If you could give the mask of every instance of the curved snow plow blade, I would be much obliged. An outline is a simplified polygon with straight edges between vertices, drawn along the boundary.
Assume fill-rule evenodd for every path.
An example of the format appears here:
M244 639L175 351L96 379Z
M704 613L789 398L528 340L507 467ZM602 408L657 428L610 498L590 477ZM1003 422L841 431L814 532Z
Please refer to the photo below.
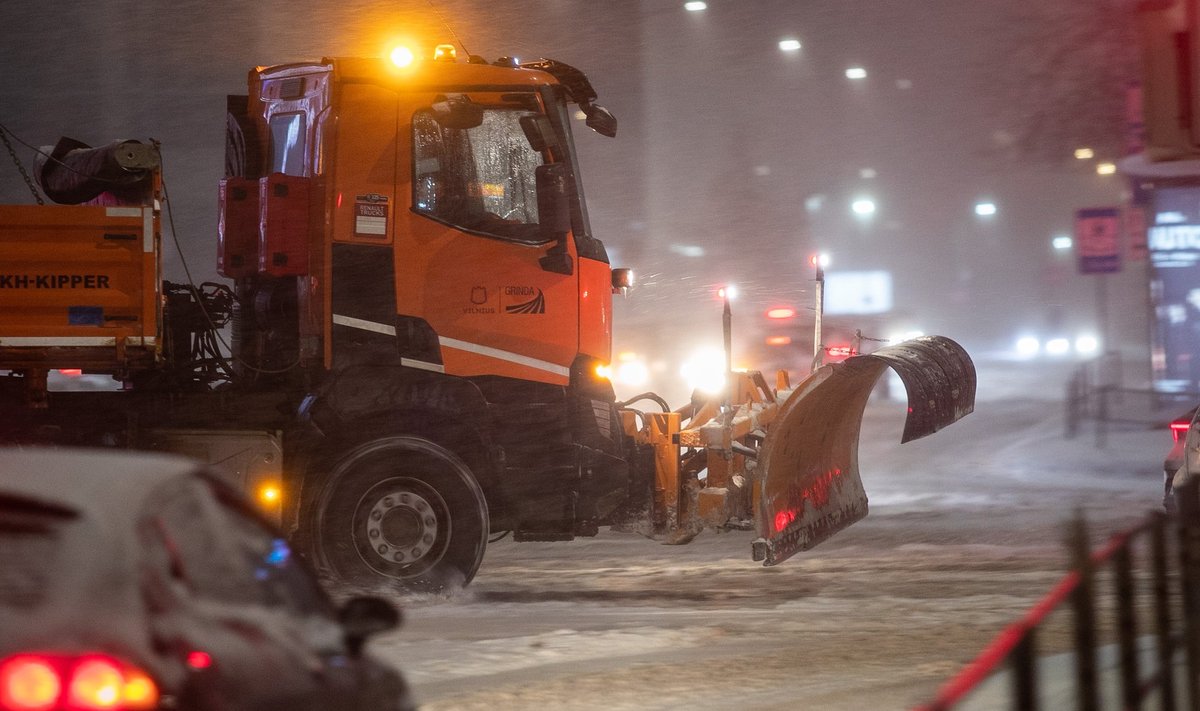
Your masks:
M867 515L867 499L858 470L858 446L862 415L869 397L880 375L889 367L895 370L905 385L910 406L901 442L930 435L973 411L976 385L975 367L964 349L949 338L931 335L818 368L789 395L765 439L758 463L762 471L754 518L759 537L754 543L753 556L768 566L782 562L797 552L813 547Z

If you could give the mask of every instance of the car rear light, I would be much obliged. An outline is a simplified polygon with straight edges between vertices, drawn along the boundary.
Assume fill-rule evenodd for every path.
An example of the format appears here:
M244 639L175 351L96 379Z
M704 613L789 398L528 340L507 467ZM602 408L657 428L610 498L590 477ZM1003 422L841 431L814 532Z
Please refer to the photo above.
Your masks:
M16 656L8 659L0 667L0 707L6 711L37 711L53 708L61 694L61 682L58 670L47 659L31 656Z
M1181 421L1175 421L1169 425L1173 438L1173 442L1178 442L1181 438L1185 436L1191 422Z
M159 692L156 684L144 670L111 657L97 654L80 655L25 654L10 657L0 662L0 711L91 711L95 710L138 711L155 708L159 700Z

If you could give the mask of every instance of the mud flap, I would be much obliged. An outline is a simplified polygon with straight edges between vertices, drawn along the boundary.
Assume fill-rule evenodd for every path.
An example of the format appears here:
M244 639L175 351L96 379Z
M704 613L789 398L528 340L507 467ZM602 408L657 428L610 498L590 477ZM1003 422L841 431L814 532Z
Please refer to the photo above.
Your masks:
M963 348L946 337L928 336L881 349L871 354L852 357L841 363L824 365L796 387L781 407L779 416L767 433L759 459L761 476L755 510L755 522L759 537L753 544L753 558L771 567L799 552L813 547L867 515L868 504L858 469L858 445L863 411L876 382L888 367L896 371L907 391L909 405L902 443L930 435L973 411L977 378L973 363Z

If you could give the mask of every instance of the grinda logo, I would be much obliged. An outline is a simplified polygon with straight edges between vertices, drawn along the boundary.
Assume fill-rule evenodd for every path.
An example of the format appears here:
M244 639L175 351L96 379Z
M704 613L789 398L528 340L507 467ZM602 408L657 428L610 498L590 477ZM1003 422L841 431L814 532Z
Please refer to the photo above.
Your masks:
M507 287L503 290L506 296L525 296L530 295L534 297L523 302L505 306L505 312L511 314L545 314L545 299L542 290L528 287Z

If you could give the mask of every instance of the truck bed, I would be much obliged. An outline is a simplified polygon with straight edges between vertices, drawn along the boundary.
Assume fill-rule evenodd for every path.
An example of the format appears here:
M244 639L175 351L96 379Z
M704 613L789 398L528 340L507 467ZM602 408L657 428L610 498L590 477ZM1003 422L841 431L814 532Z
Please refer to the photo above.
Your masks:
M129 207L24 205L0 207L0 320L0 370L75 368L96 372L117 372L138 363L152 363L158 351L161 331L159 234L157 215L150 207Z

